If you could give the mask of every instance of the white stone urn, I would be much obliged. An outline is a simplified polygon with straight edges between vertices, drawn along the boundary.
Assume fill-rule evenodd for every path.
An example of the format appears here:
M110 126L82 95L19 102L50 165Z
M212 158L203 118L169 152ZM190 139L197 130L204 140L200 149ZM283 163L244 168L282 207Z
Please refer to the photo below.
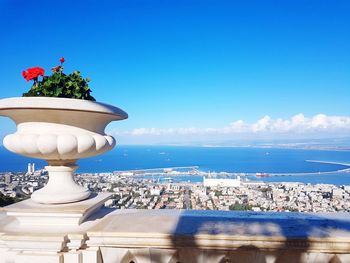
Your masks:
M33 201L45 204L57 204L77 202L85 199L90 196L89 190L77 184L74 180L74 173L77 168L76 161L81 158L94 156L111 150L115 145L115 138L104 133L105 128L111 121L122 120L128 118L127 113L117 107L97 102L84 100L48 97L20 97L0 99L0 115L6 116L12 119L17 125L17 131L5 137L3 143L8 150L17 154L46 160L49 165L45 167L49 175L49 180L46 186L34 192L31 197Z

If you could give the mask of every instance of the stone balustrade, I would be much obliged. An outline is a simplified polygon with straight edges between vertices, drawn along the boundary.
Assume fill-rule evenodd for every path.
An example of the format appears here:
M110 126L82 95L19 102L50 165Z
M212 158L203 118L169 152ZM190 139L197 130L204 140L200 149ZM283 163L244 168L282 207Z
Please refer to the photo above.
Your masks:
M116 210L104 208L99 210L78 226L61 224L53 225L21 225L12 217L0 211L0 263L42 262L69 263L164 263L226 263L230 262L285 263L311 262L316 263L350 263L350 216L344 213L334 214L271 213L177 210Z

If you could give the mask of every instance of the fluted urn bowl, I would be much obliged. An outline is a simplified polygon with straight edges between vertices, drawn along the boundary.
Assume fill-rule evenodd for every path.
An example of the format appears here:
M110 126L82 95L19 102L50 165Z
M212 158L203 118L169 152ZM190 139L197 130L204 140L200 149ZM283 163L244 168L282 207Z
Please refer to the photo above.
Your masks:
M45 187L34 192L31 197L35 202L51 204L76 202L88 198L90 194L88 190L78 185L74 180L73 175L77 167L75 162L79 159L98 155L111 150L115 145L115 139L104 132L105 128L111 121L122 120L128 117L127 113L116 107L106 104L92 101L62 98L44 97L20 97L16 98L0 99L0 115L6 116L12 119L17 125L17 131L5 137L3 143L6 148L10 151L24 156L43 159L48 162L47 168L49 175L49 181Z

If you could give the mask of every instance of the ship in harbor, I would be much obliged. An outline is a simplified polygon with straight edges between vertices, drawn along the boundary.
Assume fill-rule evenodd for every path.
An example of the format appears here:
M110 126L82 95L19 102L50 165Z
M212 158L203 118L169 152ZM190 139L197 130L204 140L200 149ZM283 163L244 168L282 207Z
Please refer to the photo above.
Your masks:
M271 175L268 173L257 173L254 175L258 178L266 177L270 177Z

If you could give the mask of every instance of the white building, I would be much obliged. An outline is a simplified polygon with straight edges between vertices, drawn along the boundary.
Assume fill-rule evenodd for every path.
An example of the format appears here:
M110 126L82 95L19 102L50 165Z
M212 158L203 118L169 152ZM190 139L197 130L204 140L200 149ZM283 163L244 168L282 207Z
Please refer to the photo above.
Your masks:
M34 174L35 170L35 164L33 163L28 163L27 174Z
M237 178L238 179L209 179L204 177L203 179L203 183L204 187L219 187L217 186L224 187L239 187L241 182L240 179L239 175Z
M5 184L10 184L12 182L12 178L11 174L5 174Z
M135 174L132 172L122 172L121 171L120 176L126 176L127 177L132 176Z
M159 196L160 194L160 189L151 189L150 192L151 195L155 195Z

